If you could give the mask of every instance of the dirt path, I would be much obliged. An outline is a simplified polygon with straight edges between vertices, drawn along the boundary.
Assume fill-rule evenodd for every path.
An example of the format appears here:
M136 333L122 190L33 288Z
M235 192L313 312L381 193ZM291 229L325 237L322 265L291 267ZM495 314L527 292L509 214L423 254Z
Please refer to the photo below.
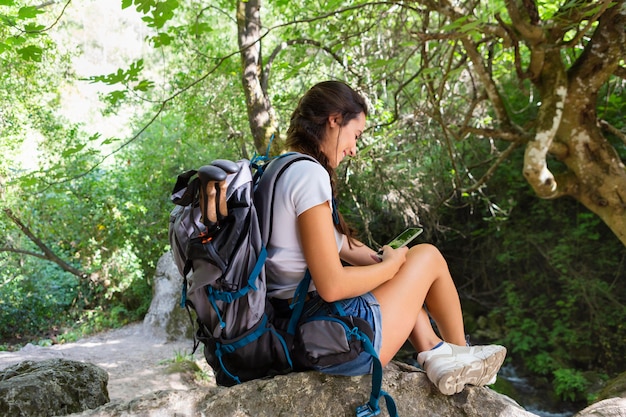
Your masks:
M195 384L183 373L169 373L167 369L173 359L177 356L189 354L192 349L192 340L184 340L165 343L146 336L143 332L142 323L138 323L89 337L72 343L41 347L28 344L18 352L0 352L0 370L25 360L35 361L53 358L61 358L88 362L99 366L109 373L108 391L111 401L117 400L126 401L154 391L166 389L187 389ZM194 360L203 370L210 372L200 350L194 354Z

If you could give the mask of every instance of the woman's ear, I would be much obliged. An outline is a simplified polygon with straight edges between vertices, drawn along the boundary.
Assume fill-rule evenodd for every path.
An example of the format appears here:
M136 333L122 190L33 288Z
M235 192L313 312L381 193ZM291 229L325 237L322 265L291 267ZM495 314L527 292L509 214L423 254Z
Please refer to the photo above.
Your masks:
M341 114L337 113L329 115L328 119L329 123L329 126L332 128L336 127L340 127L342 119Z

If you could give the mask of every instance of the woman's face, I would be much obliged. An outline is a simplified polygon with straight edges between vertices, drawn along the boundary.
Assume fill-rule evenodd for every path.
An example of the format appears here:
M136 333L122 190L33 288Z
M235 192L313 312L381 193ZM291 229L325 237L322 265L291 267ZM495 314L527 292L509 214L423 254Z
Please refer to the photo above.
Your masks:
M356 142L364 130L366 120L365 115L362 111L358 116L349 121L346 125L341 126L341 115L330 116L327 126L325 138L322 142L322 150L328 159L332 167L336 168L346 156L355 156L357 151Z

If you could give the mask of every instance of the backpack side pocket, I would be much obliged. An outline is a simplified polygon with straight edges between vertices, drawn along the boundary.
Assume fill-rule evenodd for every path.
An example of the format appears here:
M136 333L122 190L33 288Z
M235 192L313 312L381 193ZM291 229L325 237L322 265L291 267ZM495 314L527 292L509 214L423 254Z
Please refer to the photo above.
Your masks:
M322 370L327 367L347 362L355 359L365 350L361 339L363 334L372 340L373 332L368 322L360 318L352 316L322 315L311 317L299 324L295 335L293 356L296 363L305 369L311 369Z

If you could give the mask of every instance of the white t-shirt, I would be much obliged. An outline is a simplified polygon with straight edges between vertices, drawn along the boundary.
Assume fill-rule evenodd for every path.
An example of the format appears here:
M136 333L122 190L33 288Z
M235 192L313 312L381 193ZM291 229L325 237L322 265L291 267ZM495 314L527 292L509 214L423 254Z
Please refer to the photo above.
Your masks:
M274 199L272 232L271 241L267 244L268 257L266 262L267 290L270 297L285 299L293 297L296 288L306 272L307 266L303 253L297 225L297 217L307 210L323 203L328 204L328 208L332 213L332 193L329 175L320 164L307 160L302 160L294 163L283 173L276 184ZM343 242L343 236L335 228L335 238L339 251ZM316 290L312 281L308 291Z

